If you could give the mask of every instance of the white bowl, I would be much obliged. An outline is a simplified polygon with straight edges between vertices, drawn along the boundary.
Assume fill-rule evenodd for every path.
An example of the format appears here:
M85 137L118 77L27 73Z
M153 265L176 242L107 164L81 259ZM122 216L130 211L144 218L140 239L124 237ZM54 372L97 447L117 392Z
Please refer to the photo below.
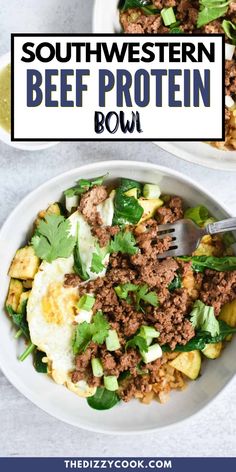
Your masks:
M124 161L112 161L91 164L65 173L47 182L31 193L17 206L3 226L0 233L0 278L1 282L0 301L0 331L1 335L0 350L0 367L13 385L30 400L45 411L59 419L76 426L94 431L114 433L135 433L153 430L173 424L183 420L198 412L212 400L225 386L234 375L236 371L235 356L235 347L236 339L229 343L222 356L214 362L206 361L203 365L202 375L196 382L190 382L188 388L182 392L172 392L169 403L161 405L155 401L147 406L142 404L135 400L127 404L121 404L110 410L102 412L90 409L84 399L79 398L65 388L56 384L48 377L35 371L30 357L21 364L16 358L22 348L14 338L10 323L4 311L5 298L7 293L9 281L7 274L8 268L17 248L25 242L27 233L38 211L46 207L51 203L60 199L63 190L69 187L79 178L90 178L108 173L111 179L121 176L148 182L159 183L163 192L182 196L190 205L201 204L206 205L215 217L222 218L229 216L229 212L208 192L201 188L190 179L175 171L163 167L145 163Z
M214 169L219 169L227 171L236 171L236 151L223 151L202 142L156 142L155 144L167 151L185 160ZM119 20L119 13L117 8L118 0L95 0L93 16L93 33L116 33L121 31L121 28Z
M0 126L0 140L7 144L8 145L14 148L22 150L31 151L42 150L48 148L58 143L56 142L23 142L17 142L11 141L11 137L9 133L6 131ZM11 60L10 56L10 52L9 52L0 57L0 71L9 64L10 64Z

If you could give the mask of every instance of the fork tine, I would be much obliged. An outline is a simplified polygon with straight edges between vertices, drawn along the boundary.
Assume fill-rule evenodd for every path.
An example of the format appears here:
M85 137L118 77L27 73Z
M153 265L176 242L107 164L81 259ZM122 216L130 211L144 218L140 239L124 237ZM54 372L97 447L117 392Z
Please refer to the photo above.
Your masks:
M173 224L165 224L161 225L158 225L157 232L164 231L174 231L175 229L175 225Z
M176 257L182 255L180 251L179 251L177 247L176 249L171 249L162 253L158 254L157 258L160 259L168 257Z

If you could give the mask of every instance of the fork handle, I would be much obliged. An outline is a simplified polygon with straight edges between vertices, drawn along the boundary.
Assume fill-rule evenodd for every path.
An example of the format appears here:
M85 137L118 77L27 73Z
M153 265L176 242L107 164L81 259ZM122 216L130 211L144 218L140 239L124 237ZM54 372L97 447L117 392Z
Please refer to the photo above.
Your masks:
M230 218L220 221L213 223L207 225L205 229L206 230L206 234L210 234L211 235L224 232L236 230L236 217L232 218Z

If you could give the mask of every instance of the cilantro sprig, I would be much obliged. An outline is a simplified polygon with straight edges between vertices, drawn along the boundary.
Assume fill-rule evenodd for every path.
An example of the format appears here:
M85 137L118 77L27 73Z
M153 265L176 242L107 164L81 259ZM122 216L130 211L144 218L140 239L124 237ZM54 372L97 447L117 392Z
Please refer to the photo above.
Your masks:
M65 219L62 215L47 215L44 220L41 220L39 224L31 241L34 248L36 254L39 258L48 262L49 263L58 258L65 258L69 257L72 253L76 242L76 238L70 234L71 225L70 221Z
M125 283L127 284L122 284L115 287L114 289L116 293L119 298L125 300L129 303L132 303L132 298L129 292L133 292L133 297L135 301L135 306L137 310L143 310L142 302L149 304L155 307L157 307L159 303L158 297L155 291L148 291L148 285L146 284L141 285L137 285L130 283Z
M111 240L109 247L109 252L114 253L120 252L124 254L128 254L133 255L137 253L138 249L134 235L130 231L122 230L114 236L113 240Z
M200 28L205 25L216 19L225 15L231 2L231 0L200 0L200 9L197 20L197 28Z
M72 343L73 350L74 354L80 354L86 350L90 343L92 341L100 345L104 343L105 340L108 335L109 325L102 311L100 310L94 315L91 323L84 322L80 324L76 327L75 334Z
M100 176L93 179L80 179L76 181L76 185L64 191L64 195L68 197L71 197L76 195L80 195L86 192L91 188L96 185L102 185L106 175L102 176Z

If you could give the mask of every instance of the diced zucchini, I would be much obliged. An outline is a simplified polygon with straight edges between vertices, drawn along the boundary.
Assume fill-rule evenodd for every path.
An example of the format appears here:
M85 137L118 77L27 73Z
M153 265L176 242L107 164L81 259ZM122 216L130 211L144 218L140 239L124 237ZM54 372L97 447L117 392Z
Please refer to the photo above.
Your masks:
M61 210L60 206L57 202L50 205L49 206L46 210L41 210L43 211L39 212L38 216L35 222L35 225L38 226L38 225L43 218L48 215L59 215L61 214Z
M195 380L199 375L201 367L201 354L196 350L188 352L184 352L180 354L173 360L169 363L169 364L177 370L181 372L191 379L191 380Z
M38 269L40 262L39 258L35 254L34 250L32 246L26 246L26 247L19 249L16 253L9 270L9 276L14 278L26 280L29 279L33 279Z
M236 327L236 300L233 301L223 306L223 307L219 316L219 319L222 320L232 327Z
M137 199L138 195L138 190L137 188L133 188L131 189L126 192L125 191L125 195L129 197L133 197Z
M221 353L223 345L222 342L217 342L219 343L212 344L208 344L202 351L202 352L207 358L211 359L215 359L219 357Z
M28 280L24 280L22 281L24 289L25 289L27 290L32 288L32 285L33 281L29 279Z
M138 201L144 211L142 216L139 222L139 224L153 217L157 209L163 205L163 201L161 199L157 198L147 199L143 198L139 198Z
M13 279L12 278L10 282L8 294L6 302L6 306L11 306L14 311L16 312L20 301L20 298L23 292L23 285L21 281L19 280Z
M20 297L19 303L17 308L17 312L20 313L22 312L22 307L25 301L28 300L29 296L31 292L31 290L30 290L23 292Z

